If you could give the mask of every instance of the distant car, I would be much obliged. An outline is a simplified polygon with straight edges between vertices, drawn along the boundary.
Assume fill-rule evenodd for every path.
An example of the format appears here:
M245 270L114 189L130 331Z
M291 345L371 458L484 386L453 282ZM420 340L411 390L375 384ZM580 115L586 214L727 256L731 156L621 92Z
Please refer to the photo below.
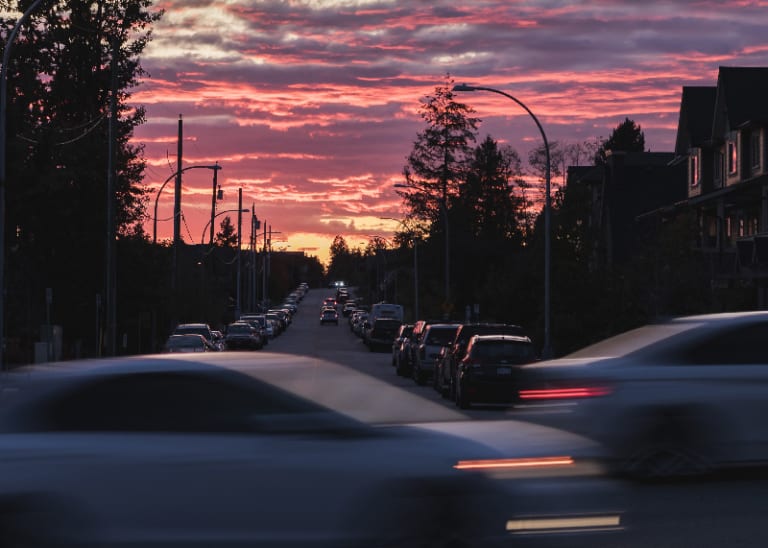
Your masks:
M417 384L422 385L435 374L436 363L442 346L448 346L453 339L460 324L439 323L427 325L416 349L414 353L414 360L412 366L412 377Z
M399 320L387 318L379 318L373 322L369 330L366 331L364 339L365 344L368 346L370 351L387 351L391 349L393 341L397 335L401 325Z
M457 374L455 401L460 408L465 409L478 402L493 403L513 403L517 400L520 378L519 372L520 366L535 361L536 353L532 341L526 336L500 335L475 335L470 340L465 356L459 363Z
M216 349L220 351L225 349L226 347L225 339L224 335L221 331L217 330L211 330L212 338L212 343Z
M202 335L210 345L214 346L213 334L209 325L205 323L185 323L177 325L172 334L195 334Z
M607 463L616 473L643 478L696 474L727 467L768 463L768 398L765 393L768 382L768 311L688 316L641 327L602 341L560 359L534 363L521 368L519 402L532 412L525 419L575 432L603 444ZM548 403L555 409L568 409L569 413L552 413Z
M244 321L248 323L253 327L259 330L262 340L263 345L267 345L269 341L274 335L272 327L264 314L248 314L246 315L241 315L239 321Z
M62 363L60 367L24 368L5 375L0 400L0 451L3 540L4 546L56 546L116 548L123 546L378 546L384 539L389 546L425 546L437 536L459 546L476 546L505 541L510 492L476 471L456 469L463 460L496 462L507 453L475 435L466 435L465 423L372 425L347 416L343 398L331 399L340 380L348 387L371 382L362 375L330 364L284 359L276 368L272 359L239 358L227 353L213 352L214 360L140 357ZM313 383L295 383L296 379L315 377ZM394 388L383 396L403 398ZM489 442L504 437L496 431Z
M230 350L244 349L249 350L260 350L265 345L260 332L261 331L244 321L228 324L226 331L226 347Z
M450 399L455 399L455 387L458 365L465 356L470 339L475 335L509 335L526 336L525 330L520 326L515 324L495 323L466 323L461 325L449 347L437 363L433 380L435 389L442 395Z
M398 362L402 359L403 353L403 341L409 336L413 329L413 324L401 324L399 329L392 344L392 365L397 368Z
M320 319L320 324L331 323L338 325L339 317L337 312L335 309L328 308L321 310Z
M163 353L189 353L214 351L218 350L201 335L192 333L188 334L178 334L169 336L163 348Z

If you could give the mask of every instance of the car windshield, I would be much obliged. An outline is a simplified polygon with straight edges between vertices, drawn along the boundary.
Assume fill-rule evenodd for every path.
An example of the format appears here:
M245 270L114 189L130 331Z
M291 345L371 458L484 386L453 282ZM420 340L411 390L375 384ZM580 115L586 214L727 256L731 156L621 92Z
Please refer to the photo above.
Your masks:
M475 345L471 353L471 357L488 362L497 362L524 363L532 361L535 357L535 352L532 344L525 342L503 341L485 341Z
M252 333L253 328L247 325L242 325L236 324L228 326L227 334L248 334Z
M454 338L458 327L430 327L425 339L425 344L437 346L447 346Z

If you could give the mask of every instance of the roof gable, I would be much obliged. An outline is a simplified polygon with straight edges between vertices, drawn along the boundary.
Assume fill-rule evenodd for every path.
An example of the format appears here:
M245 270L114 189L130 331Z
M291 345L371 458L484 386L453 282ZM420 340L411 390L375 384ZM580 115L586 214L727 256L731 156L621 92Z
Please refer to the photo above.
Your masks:
M715 86L698 87L686 86L683 90L680 109L675 152L679 155L687 155L690 148L695 147L701 147L711 139L717 90Z
M720 67L718 77L715 111L716 115L713 128L713 137L721 137L727 132L740 127L747 123L768 121L768 102L766 98L768 94L768 67Z

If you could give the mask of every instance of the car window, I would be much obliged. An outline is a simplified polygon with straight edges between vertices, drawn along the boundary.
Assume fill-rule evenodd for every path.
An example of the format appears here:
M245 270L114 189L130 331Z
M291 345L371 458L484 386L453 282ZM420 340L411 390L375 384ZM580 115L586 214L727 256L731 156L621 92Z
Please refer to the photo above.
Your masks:
M437 329L430 329L426 335L425 342L426 345L444 346L450 344L455 336L457 328L451 328L443 329L439 328Z
M704 334L697 340L682 345L669 354L671 363L695 365L713 365L768 364L768 323L759 323L752 325L725 329L709 334Z
M535 360L535 353L532 344L525 342L501 341L486 341L475 345L471 351L471 357L491 361L503 361L513 363L524 363Z
M105 377L79 385L46 403L39 409L34 422L34 429L48 431L183 432L252 432L260 430L257 418L299 413L316 414L323 409L311 403L249 378L248 387L216 374L166 373L138 373Z

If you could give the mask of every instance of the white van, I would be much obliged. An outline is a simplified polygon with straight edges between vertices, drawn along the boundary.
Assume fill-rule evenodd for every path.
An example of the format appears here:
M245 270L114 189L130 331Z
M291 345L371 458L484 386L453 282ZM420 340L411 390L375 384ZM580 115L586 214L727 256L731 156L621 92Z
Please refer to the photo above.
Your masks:
M402 305L381 302L383 303L377 303L372 305L369 315L369 321L372 325L377 318L389 318L398 320L402 323L404 316L404 311Z

